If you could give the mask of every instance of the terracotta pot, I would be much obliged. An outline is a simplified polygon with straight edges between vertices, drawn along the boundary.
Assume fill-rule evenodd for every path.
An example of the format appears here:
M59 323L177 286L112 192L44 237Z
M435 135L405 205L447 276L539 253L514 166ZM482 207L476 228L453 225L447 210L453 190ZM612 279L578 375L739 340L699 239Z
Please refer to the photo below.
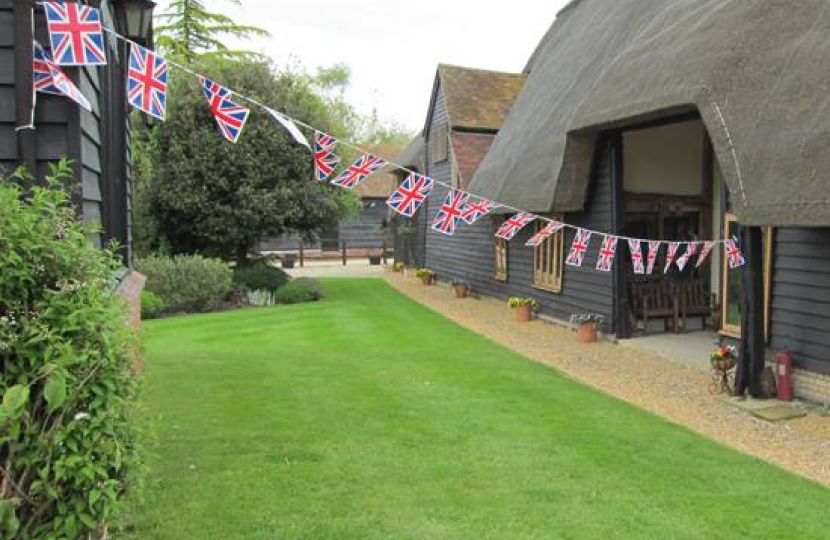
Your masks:
M518 322L530 322L532 319L532 306L528 305L518 306L513 308L516 312Z
M426 276L422 276L421 279L423 284L429 286L429 285L433 285L434 281L434 276L430 275Z
M468 289L468 285L463 283L453 284L453 289L455 293L456 298L466 298Z
M597 326L596 322L588 321L579 323L578 328L578 338L581 343L593 343L597 341Z

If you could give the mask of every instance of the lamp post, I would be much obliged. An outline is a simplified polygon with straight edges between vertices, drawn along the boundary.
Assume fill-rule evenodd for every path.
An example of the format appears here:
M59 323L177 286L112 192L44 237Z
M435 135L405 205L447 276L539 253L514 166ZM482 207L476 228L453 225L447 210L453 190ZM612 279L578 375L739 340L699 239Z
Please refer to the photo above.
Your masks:
M111 0L114 10L115 23L117 31L125 37L145 47L150 47L152 43L152 29L153 11L155 7L155 2L148 0Z

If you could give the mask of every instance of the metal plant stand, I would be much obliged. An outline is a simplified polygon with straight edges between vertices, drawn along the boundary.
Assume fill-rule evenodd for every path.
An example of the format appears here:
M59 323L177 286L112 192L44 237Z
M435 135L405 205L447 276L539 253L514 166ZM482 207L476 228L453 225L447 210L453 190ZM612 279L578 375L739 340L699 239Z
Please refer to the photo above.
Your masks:
M733 357L716 360L712 358L711 362L713 370L712 380L710 384L710 392L714 394L724 394L733 395L735 387L735 376L736 372L735 368L738 361Z

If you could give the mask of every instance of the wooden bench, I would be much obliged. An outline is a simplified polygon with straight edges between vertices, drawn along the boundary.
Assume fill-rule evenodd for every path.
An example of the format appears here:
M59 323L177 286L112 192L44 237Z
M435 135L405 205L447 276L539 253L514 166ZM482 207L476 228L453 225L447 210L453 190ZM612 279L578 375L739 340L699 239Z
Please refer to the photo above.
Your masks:
M687 319L690 317L701 317L702 323L702 328L706 328L707 319L711 319L714 326L714 318L716 311L716 307L713 295L705 291L702 283L695 281L689 282L681 282L673 284L679 301L679 316L684 331L687 331Z
M648 333L649 319L662 319L664 323L664 331L668 331L670 320L673 332L677 332L679 327L678 323L680 310L677 294L673 287L666 283L631 283L629 289L629 305L634 317L642 323L644 335Z

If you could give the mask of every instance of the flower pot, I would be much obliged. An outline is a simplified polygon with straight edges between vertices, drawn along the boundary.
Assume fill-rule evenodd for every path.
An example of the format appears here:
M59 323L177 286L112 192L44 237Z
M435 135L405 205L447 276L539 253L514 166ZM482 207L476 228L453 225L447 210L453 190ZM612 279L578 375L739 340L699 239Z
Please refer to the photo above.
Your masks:
M426 276L422 276L421 278L423 285L427 286L435 284L434 283L434 276L430 275Z
M518 322L530 322L532 319L532 305L523 305L521 306L516 306L514 309L516 313Z
M468 285L465 283L457 283L453 284L453 288L456 298L466 298L468 289Z
M295 260L296 260L295 256L283 256L281 266L284 268L289 269L293 269L295 264Z
M717 358L713 357L710 359L711 363L713 369L720 372L725 372L731 370L736 364L736 358L733 356L728 356L721 358Z
M598 331L596 322L589 321L579 323L578 328L578 336L579 342L584 343L593 343L597 341L597 331Z
M369 264L372 265L380 265L381 263L381 257L379 256L370 256L369 259Z

